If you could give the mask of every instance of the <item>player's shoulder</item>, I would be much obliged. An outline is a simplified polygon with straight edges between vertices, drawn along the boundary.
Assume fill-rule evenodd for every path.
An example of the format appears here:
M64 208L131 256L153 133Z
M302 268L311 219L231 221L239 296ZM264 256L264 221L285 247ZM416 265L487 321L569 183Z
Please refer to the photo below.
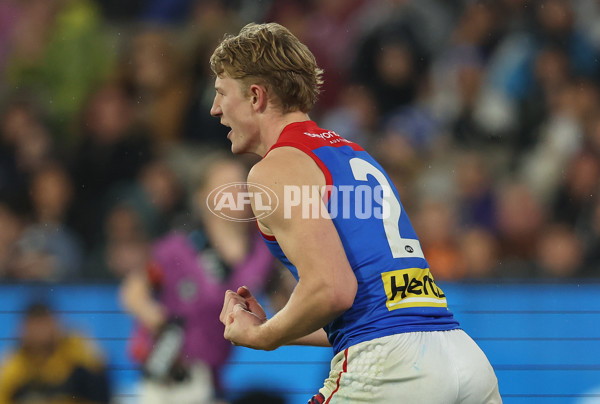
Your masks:
M303 178L307 179L313 176L319 175L320 171L311 157L304 152L296 148L288 146L282 146L271 150L264 158L253 166L248 175L248 182L263 184L266 183L294 182Z

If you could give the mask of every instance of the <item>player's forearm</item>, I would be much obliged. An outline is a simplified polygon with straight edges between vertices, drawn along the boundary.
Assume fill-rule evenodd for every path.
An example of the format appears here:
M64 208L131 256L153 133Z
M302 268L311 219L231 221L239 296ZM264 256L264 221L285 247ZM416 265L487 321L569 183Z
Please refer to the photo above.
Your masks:
M303 337L297 339L289 343L288 345L316 346L323 347L330 347L331 345L327 337L326 331L322 328L310 334Z
M301 279L284 308L269 320L261 325L257 337L261 342L263 349L271 350L283 345L291 344L297 341L309 341L309 336L326 325L352 306L354 296L345 295L339 292L341 285L332 287L326 283L315 281L311 284L305 283Z

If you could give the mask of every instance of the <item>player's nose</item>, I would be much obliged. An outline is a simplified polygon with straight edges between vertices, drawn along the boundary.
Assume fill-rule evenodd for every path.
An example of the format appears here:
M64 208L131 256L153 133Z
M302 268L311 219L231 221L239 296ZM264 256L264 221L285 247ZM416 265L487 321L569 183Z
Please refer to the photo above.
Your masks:
M210 114L215 117L219 117L222 115L222 111L220 105L217 104L216 100L214 100L210 110Z

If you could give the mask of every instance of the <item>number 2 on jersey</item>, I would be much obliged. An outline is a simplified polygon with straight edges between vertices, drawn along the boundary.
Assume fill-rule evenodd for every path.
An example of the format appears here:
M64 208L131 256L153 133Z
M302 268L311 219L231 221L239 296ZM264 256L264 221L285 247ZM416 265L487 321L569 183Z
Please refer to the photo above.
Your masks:
M359 181L367 181L367 176L372 175L382 188L383 194L382 208L383 212L382 219L385 233L393 257L396 258L424 257L419 241L415 239L404 238L400 236L399 221L401 216L402 210L400 203L396 197L389 182L384 174L376 167L370 163L362 159L354 157L349 161L354 178Z

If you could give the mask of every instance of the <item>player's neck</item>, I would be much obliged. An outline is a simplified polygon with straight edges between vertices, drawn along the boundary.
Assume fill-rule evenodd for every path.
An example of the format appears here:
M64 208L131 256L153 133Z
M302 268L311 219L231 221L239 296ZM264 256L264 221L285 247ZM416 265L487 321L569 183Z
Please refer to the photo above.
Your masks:
M276 143L284 128L288 125L295 122L302 122L310 120L310 117L306 113L299 111L295 111L284 114L278 113L273 113L265 116L262 123L261 134L261 143L257 152L262 158L266 154L271 147Z

